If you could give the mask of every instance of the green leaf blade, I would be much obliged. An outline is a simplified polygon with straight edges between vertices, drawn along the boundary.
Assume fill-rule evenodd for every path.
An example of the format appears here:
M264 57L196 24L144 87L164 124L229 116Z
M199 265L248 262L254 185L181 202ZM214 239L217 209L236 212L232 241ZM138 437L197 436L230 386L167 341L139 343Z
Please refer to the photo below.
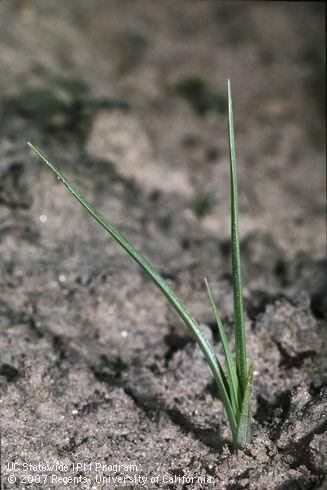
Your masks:
M153 281L170 303L188 328L201 350L211 370L217 384L220 395L228 417L234 441L237 439L237 423L229 397L226 389L223 371L215 353L214 349L197 322L185 306L166 282L154 268L135 248L115 227L111 224L90 204L65 175L60 172L39 150L30 143L28 145L38 158L46 164L55 175L69 190L82 205L96 220L121 246Z
M244 319L241 272L240 252L238 223L238 200L237 177L237 168L235 148L233 113L231 85L228 79L228 115L229 137L230 161L231 189L231 227L232 249L232 266L233 284L234 306L234 323L236 351L236 360L237 372L240 382L242 391L241 395L243 396L247 383L247 366Z
M231 402L236 419L238 420L239 413L238 392L238 380L234 361L232 355L228 340L223 326L219 312L213 297L212 290L206 278L204 279L212 309L214 314L222 344L226 364L227 372L227 376L230 393Z

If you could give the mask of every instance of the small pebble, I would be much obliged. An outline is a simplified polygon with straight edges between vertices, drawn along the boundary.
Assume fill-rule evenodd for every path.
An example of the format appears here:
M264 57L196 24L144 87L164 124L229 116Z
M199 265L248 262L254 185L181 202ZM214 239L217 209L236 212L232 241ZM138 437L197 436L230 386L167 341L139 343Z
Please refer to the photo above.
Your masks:
M47 216L48 215L43 214L41 215L40 215L39 219L41 223L46 223L48 219Z

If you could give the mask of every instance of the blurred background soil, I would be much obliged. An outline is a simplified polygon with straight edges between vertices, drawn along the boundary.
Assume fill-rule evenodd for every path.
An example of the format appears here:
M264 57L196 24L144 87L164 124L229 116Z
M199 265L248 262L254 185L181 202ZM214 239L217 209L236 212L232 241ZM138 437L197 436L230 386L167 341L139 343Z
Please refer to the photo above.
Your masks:
M326 462L326 301L325 152L325 8L322 2L237 2L206 0L1 0L0 7L0 243L1 411L3 488L22 488L23 462L136 464L138 474L148 478L146 488L166 488L166 482L151 483L152 476L205 478L208 483L171 483L169 488L274 489L322 488ZM232 82L238 163L241 248L249 358L255 362L253 445L234 455L227 422L208 368L184 326L145 276L28 150L26 140L35 144L70 177L87 198L145 254L185 302L222 353L203 283L205 275L211 282L227 329L231 337L233 316L230 249L230 196L226 103L227 78ZM70 488L108 488L86 470ZM17 483L8 483L6 463L15 461L19 464ZM47 488L61 488L58 483L48 481ZM34 481L28 488L46 488Z

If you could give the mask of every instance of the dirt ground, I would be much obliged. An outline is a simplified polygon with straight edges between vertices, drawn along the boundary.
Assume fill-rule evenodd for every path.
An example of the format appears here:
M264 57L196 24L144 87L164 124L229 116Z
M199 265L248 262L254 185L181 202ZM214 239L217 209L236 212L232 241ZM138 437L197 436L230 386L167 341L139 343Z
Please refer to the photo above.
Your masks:
M206 0L1 0L0 5L0 270L2 488L63 488L280 489L323 489L326 466L326 345L325 100L324 3L315 2L237 2ZM230 197L226 106L227 77L232 81L239 179L241 249L249 359L255 362L253 397L253 444L234 454L225 413L203 356L163 297L141 271L28 150L26 140L38 146L68 175L89 200L149 258L188 306L222 354L202 278L209 278L231 339L233 315L230 249Z

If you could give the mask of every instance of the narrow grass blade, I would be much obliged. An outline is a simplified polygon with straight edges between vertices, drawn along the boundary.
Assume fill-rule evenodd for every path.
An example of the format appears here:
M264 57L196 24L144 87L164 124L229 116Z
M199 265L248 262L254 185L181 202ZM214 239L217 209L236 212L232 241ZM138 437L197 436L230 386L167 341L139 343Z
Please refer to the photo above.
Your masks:
M67 178L37 149L30 143L27 144L37 156L48 166L58 179L62 181L69 190L78 200L83 206L100 224L125 250L137 263L152 280L172 305L189 330L202 351L206 360L209 365L218 387L219 392L229 420L234 442L237 436L237 423L230 401L222 374L222 370L213 347L203 332L198 323L193 317L186 307L180 300L166 282L153 267L116 228L112 225L90 204Z
M222 322L220 316L218 309L214 300L211 288L206 278L204 279L212 309L215 317L219 333L223 348L227 371L227 376L229 388L231 403L237 420L237 414L239 413L238 394L238 380L234 362L231 351Z
M242 405L237 438L237 447L241 447L243 444L251 442L251 400L253 380L253 363L251 362L249 366L247 381Z
M236 362L237 370L242 390L241 396L243 396L247 383L247 370L246 349L243 306L241 272L239 236L238 229L238 201L237 178L236 156L235 151L234 128L233 118L232 95L230 81L228 79L228 108L230 163L231 185L231 227L232 249L232 266L233 284L234 306L234 323L236 351Z

